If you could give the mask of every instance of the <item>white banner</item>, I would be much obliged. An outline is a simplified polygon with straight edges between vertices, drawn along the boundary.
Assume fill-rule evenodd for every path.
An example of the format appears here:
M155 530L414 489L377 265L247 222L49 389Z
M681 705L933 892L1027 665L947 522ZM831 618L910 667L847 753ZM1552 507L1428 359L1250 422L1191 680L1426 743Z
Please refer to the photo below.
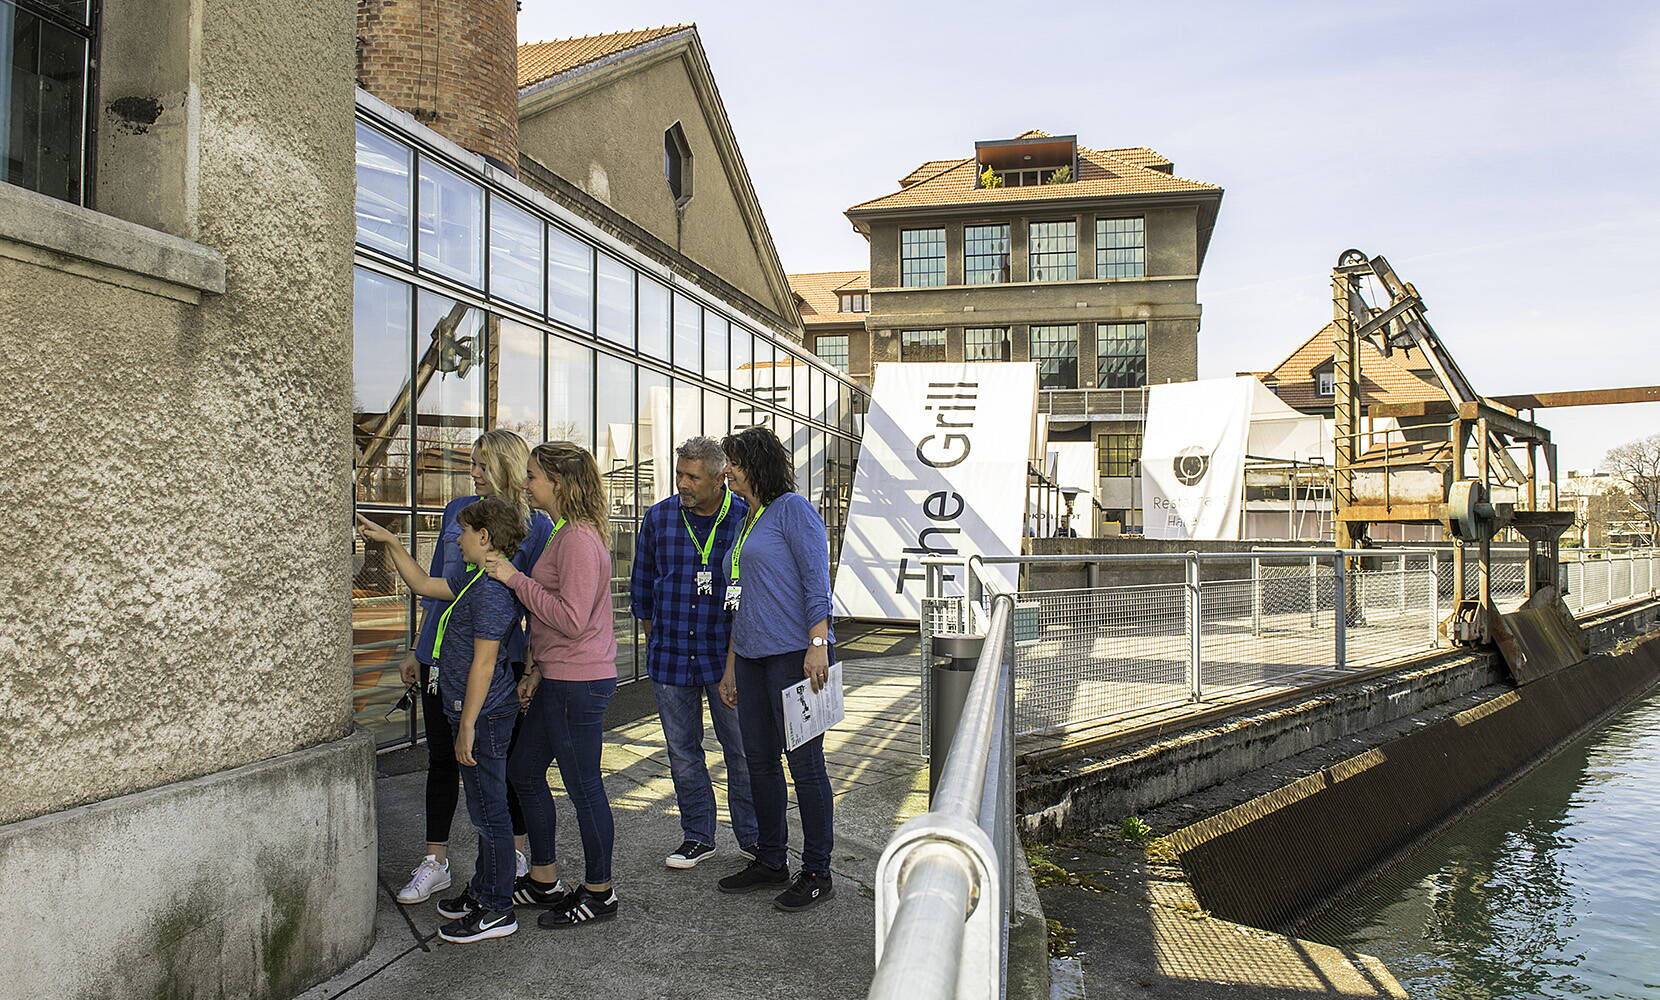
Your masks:
M1150 388L1141 466L1145 537L1168 539L1238 539L1246 451L1256 378L1243 377L1157 385Z
M1029 362L988 363L934 362L879 365L870 401L834 588L836 615L898 621L918 621L926 578L921 559L930 554L952 556L1017 554L1020 550L1027 494L1027 464L1036 409L1036 366ZM1017 566L987 567L1007 590L1015 590ZM946 594L962 593L960 570L946 570Z

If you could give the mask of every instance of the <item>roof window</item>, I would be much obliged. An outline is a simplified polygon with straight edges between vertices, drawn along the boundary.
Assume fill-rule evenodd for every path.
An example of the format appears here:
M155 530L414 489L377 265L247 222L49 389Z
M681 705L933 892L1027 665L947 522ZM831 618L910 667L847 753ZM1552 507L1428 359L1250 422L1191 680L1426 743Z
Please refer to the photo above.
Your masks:
M1077 179L1078 165L1076 136L1030 135L1007 140L976 142L976 188L1016 187L1073 182Z

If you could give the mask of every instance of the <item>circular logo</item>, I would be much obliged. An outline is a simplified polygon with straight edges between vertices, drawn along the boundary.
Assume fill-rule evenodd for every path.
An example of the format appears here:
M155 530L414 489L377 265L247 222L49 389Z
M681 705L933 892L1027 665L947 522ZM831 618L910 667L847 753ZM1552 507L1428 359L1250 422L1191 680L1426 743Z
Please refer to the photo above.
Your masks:
M1208 472L1210 457L1203 449L1191 445L1177 454L1173 461L1173 471L1178 481L1187 486L1196 485Z

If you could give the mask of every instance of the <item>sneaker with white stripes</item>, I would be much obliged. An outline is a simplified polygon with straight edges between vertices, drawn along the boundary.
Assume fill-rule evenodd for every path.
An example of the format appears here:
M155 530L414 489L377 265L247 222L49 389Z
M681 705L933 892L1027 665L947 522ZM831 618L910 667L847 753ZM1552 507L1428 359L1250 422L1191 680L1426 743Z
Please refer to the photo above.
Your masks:
M564 905L541 915L538 920L540 927L568 927L583 923L603 921L613 919L618 911L618 898L613 888L597 894L585 886L579 886Z
M516 879L515 887L512 898L515 905L525 905L546 909L554 909L562 906L572 895L571 890L558 878L553 884L538 883L527 874Z
M411 879L397 894L397 902L404 905L417 904L425 901L434 893L449 888L452 882L447 861L439 862L434 855L428 853L413 871Z

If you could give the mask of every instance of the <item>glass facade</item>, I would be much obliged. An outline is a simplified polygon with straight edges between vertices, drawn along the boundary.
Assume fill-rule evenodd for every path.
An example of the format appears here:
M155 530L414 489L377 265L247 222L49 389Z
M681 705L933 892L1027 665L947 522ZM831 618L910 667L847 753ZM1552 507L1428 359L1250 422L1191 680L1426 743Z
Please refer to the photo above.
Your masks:
M943 228L917 230L902 230L900 234L901 287L925 287L945 285L945 232Z
M1097 348L1098 362L1097 385L1102 388L1138 388L1146 385L1147 360L1145 323L1099 324L1097 328Z
M471 494L471 443L487 428L511 428L531 443L567 438L595 451L607 491L613 534L613 585L621 680L644 676L643 654L625 596L640 515L650 504L673 494L674 447L697 432L719 437L752 423L772 426L795 456L802 493L818 503L837 552L857 453L856 414L863 397L839 372L688 283L664 284L661 267L632 259L570 217L549 215L517 184L487 179L454 159L422 129L411 135L360 108L354 327L354 486L358 510L398 534L424 566L436 541L442 508L452 497ZM419 626L417 602L400 582L385 551L354 540L354 709L382 744L414 739L421 726L411 713L394 710L403 687L396 671Z
M1010 280L1009 260L1010 254L1010 228L1007 224L964 227L964 250L965 284L1005 283Z
M1145 239L1144 220L1138 217L1121 219L1096 219L1096 278L1145 278Z
M84 0L0 0L0 171L0 180L69 202L83 204L90 195L92 160L89 149L89 103L93 96L98 43L93 6Z
M1030 328L1031 360L1039 362L1039 389L1078 389L1077 371L1078 349L1077 327L1073 325L1035 326Z
M1029 261L1031 281L1069 281L1077 279L1077 225L1075 220L1030 223Z

